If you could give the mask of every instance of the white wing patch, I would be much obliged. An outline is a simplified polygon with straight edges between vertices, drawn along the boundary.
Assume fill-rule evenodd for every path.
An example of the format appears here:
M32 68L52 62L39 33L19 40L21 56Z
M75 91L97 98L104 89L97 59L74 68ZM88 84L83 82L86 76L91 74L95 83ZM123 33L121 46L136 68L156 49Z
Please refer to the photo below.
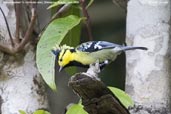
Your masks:
M118 46L120 47L122 45L119 45L112 43L104 41L90 41L88 42L82 43L82 44L76 47L76 49L81 51L88 52L93 52L98 51L104 49L114 48Z
M97 42L94 46L95 49L99 49L99 50L103 48L100 44L102 42L98 41L100 42Z

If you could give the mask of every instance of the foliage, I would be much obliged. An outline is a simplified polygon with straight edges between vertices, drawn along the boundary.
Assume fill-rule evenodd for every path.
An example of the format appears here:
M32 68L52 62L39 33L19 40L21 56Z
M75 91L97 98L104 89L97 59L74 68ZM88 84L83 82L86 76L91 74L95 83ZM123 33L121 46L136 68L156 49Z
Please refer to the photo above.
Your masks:
M81 25L80 23L83 18L80 18L80 10L78 4L79 3L78 0L57 0L48 8L51 8L59 5L68 4L73 4L69 10L65 13L59 16L62 17L64 18L62 18L56 19L50 23L41 36L41 38L39 42L38 41L36 56L36 61L38 68L38 69L42 76L44 80L49 86L51 89L56 90L55 79L55 57L52 53L51 51L53 47L56 43L57 45L62 44L66 44L71 46L75 46L79 44L80 40L80 35ZM71 68L69 69L65 69L71 74L72 74L76 72L76 68Z
M83 105L79 104L72 104L74 105L70 106L66 113L67 114L89 114L83 109Z
M134 105L134 103L130 96L122 90L114 87L108 87L116 96L124 106L128 109L128 107L133 107Z
M42 35L40 41L38 42L36 56L36 61L38 69L42 76L44 80L49 86L51 89L56 90L55 79L55 57L52 53L51 51L54 45L55 46L57 44L59 45L68 33L75 27L80 24L81 18L78 17L73 15L72 15L68 16L63 18L57 19L51 22Z
M133 107L134 103L130 96L128 94L121 90L117 88L113 87L108 87L115 95L126 108L128 109L128 107ZM88 114L83 108L83 106L80 101L78 104L73 104L73 105L68 108L70 109L68 109L66 114Z

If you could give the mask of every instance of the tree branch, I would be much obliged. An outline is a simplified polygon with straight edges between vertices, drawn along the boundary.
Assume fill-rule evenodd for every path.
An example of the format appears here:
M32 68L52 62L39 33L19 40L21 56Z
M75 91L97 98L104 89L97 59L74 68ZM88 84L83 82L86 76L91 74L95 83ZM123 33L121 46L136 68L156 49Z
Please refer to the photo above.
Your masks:
M93 40L92 31L90 25L90 18L87 11L85 4L85 0L79 0L80 4L82 8L83 15L86 17L86 24L85 22L87 30L89 39L90 41Z
M31 38L31 36L30 38L32 32L33 32L34 25L36 21L36 10L34 6L32 6L32 15L30 23L24 37L20 43L14 47L14 44L12 44L12 47L8 45L2 44L0 44L0 50L9 54L13 54L12 55L24 49L24 47L28 42ZM18 25L16 25L16 29L19 30L19 20L16 22ZM17 31L16 36L20 37L19 36L19 33L18 32L20 31ZM11 42L14 43L12 39L11 38ZM9 30L9 27L7 23L8 28L7 26L8 30ZM1 11L2 11L2 10L0 7ZM18 15L18 13L15 14ZM17 9L16 10L17 12Z
M20 4L14 4L15 9L16 21L16 29L15 36L15 40L18 44L20 41L19 42L20 37L19 39L20 35L19 37L20 27L20 7L21 9ZM16 1L18 0L13 0Z
M90 67L87 72L88 73L79 73L72 76L69 82L69 86L80 96L82 100L82 104L84 105L84 109L90 114L130 114L129 112L123 105L119 100L107 87L103 82L98 79L100 78L95 77L99 71L94 70L94 68L93 67L93 71L91 67Z
M23 39L19 45L18 46L16 50L18 52L22 50L26 43L28 43L28 41L32 38L30 36L33 31L34 26L36 19L36 12L35 8L32 8L32 14L31 21L25 35Z
M12 45L8 46L10 45L5 45L0 43L0 51L2 51L9 54L13 55L14 53L14 48L12 47L10 46Z
M12 38L12 36L10 30L9 25L7 21L6 17L1 7L0 6L0 11L1 11L5 21L9 35L10 40L11 42L11 44L14 48L14 42Z

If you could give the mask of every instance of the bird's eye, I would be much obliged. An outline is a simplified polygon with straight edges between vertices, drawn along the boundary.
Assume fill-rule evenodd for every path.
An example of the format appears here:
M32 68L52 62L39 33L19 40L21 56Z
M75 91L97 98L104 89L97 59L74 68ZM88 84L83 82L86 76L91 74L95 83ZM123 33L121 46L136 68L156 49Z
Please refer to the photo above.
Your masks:
M62 59L59 60L62 61Z

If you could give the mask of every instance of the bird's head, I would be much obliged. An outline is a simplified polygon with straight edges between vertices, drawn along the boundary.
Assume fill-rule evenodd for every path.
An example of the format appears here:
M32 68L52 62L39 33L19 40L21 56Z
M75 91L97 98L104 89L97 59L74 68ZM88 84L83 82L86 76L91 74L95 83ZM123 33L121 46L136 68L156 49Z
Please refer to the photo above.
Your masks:
M69 46L64 45L60 47L58 46L54 47L54 49L52 51L53 53L56 57L57 62L60 67L59 70L59 72L65 68L65 67L69 66L70 62L73 60L72 53L75 49L73 47L69 47Z

